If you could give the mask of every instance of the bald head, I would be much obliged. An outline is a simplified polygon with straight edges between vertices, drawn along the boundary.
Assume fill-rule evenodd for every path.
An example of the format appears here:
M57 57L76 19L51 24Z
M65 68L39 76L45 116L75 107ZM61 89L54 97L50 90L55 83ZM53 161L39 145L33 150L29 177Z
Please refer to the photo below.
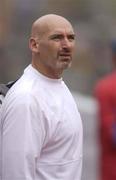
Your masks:
M61 16L53 14L49 14L41 17L34 22L32 26L31 37L29 41L29 46L32 52L32 63L33 67L37 69L40 72L49 77L53 78L57 78L61 77L63 70L71 66L73 53L75 45L75 35L71 24L68 20Z
M31 37L35 37L34 38L38 37L38 38L42 36L45 32L53 28L53 26L58 27L62 26L63 24L67 24L69 26L73 29L71 24L68 20L61 16L54 14L47 14L49 15L45 15L41 17L34 22L32 26L31 35Z

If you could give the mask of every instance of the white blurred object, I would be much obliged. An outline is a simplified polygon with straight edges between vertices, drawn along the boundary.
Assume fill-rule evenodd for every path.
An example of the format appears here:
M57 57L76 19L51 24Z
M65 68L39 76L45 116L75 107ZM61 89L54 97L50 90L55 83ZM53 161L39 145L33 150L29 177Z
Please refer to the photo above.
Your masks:
M98 132L98 124L97 109L98 109L96 100L92 97L83 95L79 93L75 92L72 92L74 98L76 102L82 118L84 135L84 139L83 156L84 154L83 161L83 167L82 176L82 180L98 180L99 166L99 149Z

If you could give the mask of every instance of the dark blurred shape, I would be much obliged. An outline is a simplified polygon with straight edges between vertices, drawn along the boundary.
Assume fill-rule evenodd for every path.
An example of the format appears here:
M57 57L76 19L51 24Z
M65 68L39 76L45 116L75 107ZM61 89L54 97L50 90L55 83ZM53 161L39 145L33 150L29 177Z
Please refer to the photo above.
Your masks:
M111 46L112 53L116 53L116 39L114 39L113 41L112 39Z

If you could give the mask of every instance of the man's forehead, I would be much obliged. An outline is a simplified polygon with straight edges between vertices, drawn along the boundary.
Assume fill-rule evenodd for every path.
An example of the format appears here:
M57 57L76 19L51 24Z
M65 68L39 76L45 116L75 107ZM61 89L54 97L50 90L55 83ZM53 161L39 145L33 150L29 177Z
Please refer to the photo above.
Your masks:
M46 32L48 29L49 32L60 33L74 33L73 27L69 24L65 23L67 24L64 23L63 25L61 22L61 24L58 22L54 22L54 23L50 25L49 23L46 29Z
M53 30L48 33L53 34L69 34L74 35L75 34L73 30L74 29L65 29L59 28L57 29L51 29Z

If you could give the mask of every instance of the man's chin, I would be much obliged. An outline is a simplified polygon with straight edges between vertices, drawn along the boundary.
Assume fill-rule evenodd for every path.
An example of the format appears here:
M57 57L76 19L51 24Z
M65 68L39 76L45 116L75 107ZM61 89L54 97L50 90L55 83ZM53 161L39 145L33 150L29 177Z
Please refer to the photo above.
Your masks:
M72 63L73 62L64 62L66 61L62 62L62 69L66 69L71 67Z

